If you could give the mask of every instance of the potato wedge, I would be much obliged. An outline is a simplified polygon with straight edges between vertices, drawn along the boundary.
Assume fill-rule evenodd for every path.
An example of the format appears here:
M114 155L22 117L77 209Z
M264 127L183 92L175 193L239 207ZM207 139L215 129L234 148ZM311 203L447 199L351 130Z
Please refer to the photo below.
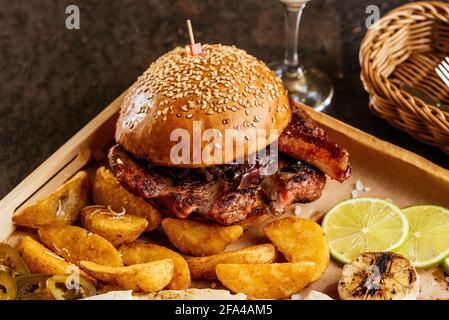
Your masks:
M81 212L81 223L84 228L92 232L101 236L112 243L116 247L117 247L124 243L129 243L134 241L144 232L149 222L144 218L136 216L124 214L124 211L118 213L109 208L98 206L85 207Z
M59 226L55 227L46 227L38 230L38 234L42 243L56 253L70 262L79 265L80 260L86 260L107 266L116 267L122 267L123 263L119 253L111 243L99 235L93 234L82 228L74 226Z
M166 218L162 222L162 228L172 244L178 248L182 252L194 256L204 256L222 253L227 245L239 239L243 233L243 228L237 225L225 227L213 224L206 223L183 219Z
M316 271L312 281L316 281L325 271L330 260L330 254L327 239L321 227L313 221L294 217L287 217L270 223L264 227L264 231L268 238L285 257L290 262L296 262L309 261L315 263Z
M270 218L270 215L266 214L262 214L260 215L254 215L249 217L244 220L237 223L236 225L238 225L242 227L245 230L249 229L249 228L262 223Z
M74 265L68 262L48 249L43 245L29 236L22 237L22 239L18 247L18 251L30 270L31 273L40 274L44 274L59 275L69 273L68 271L73 269ZM96 284L96 280L85 273L84 271L80 270L80 276L90 281L94 284Z
M147 263L134 265L125 267L110 267L101 265L88 261L81 261L80 266L84 271L93 277L103 282L117 284L122 290L130 290L144 292L152 292L161 290L168 285L172 278L174 266L172 259L164 259Z
M240 250L229 252L225 252L210 256L202 257L190 257L186 259L189 267L192 279L196 279L217 280L215 269L218 264L263 264L275 262L277 255L275 248L272 244L264 244L248 247Z
M77 220L80 210L88 204L89 186L87 174L85 171L80 171L72 178L57 189L56 191L30 206L15 212L12 218L14 224L31 228L38 228L50 225L71 225Z
M124 208L127 214L141 217L148 220L148 226L146 227L146 231L150 231L158 228L161 223L161 215L157 209L143 199L135 196L130 193L124 188L121 185L117 179L112 173L112 172L103 167L102 167L97 170L93 188L93 199L95 204L107 206L111 206L116 211L120 211Z
M167 289L177 290L181 290L189 288L191 281L189 268L184 258L179 254L167 248L153 244L139 242L135 242L130 244L125 244L120 247L120 252L125 265L132 265L165 259L170 259L174 262L173 278L167 286Z
M250 299L282 299L290 296L306 287L310 282L315 272L314 264L310 262L300 262L298 263L257 264L219 264L216 268L216 273L219 281L226 287L235 293L246 293Z

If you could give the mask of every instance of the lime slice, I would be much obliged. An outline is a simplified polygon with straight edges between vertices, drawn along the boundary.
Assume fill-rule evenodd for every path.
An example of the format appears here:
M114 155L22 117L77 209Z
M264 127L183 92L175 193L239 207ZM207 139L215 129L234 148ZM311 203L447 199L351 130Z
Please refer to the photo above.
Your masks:
M428 268L439 264L443 259L449 255L449 210L436 206L415 206L402 210L409 223L409 234L406 242L398 252L410 259L415 267L422 268Z
M323 221L323 228L328 238L331 255L337 260L342 263L349 263L360 254L364 252L374 252L393 251L399 247L405 242L408 231L408 222L401 210L390 202L381 199L371 198L356 198L341 203L337 205L328 212Z
M444 260L442 266L446 274L449 276L449 256L448 258Z

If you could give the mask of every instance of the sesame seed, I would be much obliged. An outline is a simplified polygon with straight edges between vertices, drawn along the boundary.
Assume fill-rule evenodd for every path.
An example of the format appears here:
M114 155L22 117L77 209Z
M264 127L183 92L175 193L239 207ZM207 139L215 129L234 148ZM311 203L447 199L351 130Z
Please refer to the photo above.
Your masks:
M281 82L270 70L254 57L239 49L232 46L216 45L203 45L203 52L202 56L186 57L184 49L180 47L163 55L152 64L138 79L134 90L126 97L134 101L139 93L145 92L145 98L150 99L154 98L159 107L168 106L157 111L155 117L162 117L162 121L168 115L175 115L181 118L181 113L176 113L173 106L167 107L175 100L186 99L184 106L179 107L184 113L192 109L202 110L210 116L216 112L221 113L230 111L237 112L242 107L246 108L255 107L265 108L265 100L269 99L273 100L285 92ZM134 111L142 114L148 114L153 106L149 105ZM276 111L280 113L288 110L287 106L280 106ZM245 109L245 115L251 115L249 111ZM129 126L134 126L134 122L129 122ZM263 119L258 115L257 120ZM213 106L218 104L220 108Z

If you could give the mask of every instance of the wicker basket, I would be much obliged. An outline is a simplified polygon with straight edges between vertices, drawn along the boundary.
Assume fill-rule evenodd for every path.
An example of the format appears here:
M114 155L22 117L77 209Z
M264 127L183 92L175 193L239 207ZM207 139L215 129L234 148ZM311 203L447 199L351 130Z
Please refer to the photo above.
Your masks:
M449 154L449 113L430 105L401 89L404 83L410 85L422 92L444 103L449 105L449 89L438 76L434 69L449 53L449 3L427 1L408 4L394 10L381 19L377 25L368 31L361 45L360 58L362 70L362 79L365 89L370 95L370 108L374 114L389 121L394 126L408 133L423 142L437 146Z

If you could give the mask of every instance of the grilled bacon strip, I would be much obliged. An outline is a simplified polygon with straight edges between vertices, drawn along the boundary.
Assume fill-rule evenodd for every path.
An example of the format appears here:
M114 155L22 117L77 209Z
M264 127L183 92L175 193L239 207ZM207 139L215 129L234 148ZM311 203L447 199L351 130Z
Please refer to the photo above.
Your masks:
M326 132L316 124L314 120L303 110L297 108L292 116L292 120L279 139L279 151L288 155L296 159L301 160L316 167L333 179L342 182L349 178L351 174L351 168L349 162L349 152L328 139Z

